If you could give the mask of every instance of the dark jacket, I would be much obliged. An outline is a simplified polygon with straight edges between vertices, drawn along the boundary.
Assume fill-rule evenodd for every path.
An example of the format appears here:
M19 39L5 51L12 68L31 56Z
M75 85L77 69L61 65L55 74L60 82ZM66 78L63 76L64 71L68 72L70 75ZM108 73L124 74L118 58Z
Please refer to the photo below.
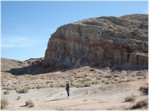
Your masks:
M66 90L69 90L70 86L68 82L66 85Z

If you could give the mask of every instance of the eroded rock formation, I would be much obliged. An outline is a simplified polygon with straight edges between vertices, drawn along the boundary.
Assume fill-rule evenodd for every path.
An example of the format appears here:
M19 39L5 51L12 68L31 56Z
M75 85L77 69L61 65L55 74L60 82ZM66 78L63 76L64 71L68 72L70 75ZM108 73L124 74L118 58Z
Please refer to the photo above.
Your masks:
M62 68L65 66L71 66L78 67L82 65L89 65L98 64L110 66L117 65L123 65L132 66L136 65L144 66L148 66L148 15L142 14L133 14L135 15L130 15L119 17L100 17L87 19L64 25L58 28L56 32L52 34L50 39L49 40L47 49L45 53L45 57L44 59L45 65L49 66L53 66Z

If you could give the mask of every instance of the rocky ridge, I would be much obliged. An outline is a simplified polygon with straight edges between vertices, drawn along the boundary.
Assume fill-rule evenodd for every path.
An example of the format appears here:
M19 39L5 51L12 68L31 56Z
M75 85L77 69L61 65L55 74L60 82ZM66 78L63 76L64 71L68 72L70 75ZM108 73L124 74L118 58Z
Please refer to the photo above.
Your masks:
M132 14L134 15L129 15L118 17L100 17L87 19L68 24L62 26L58 28L56 32L52 34L50 39L49 40L47 49L45 53L45 57L44 60L45 66L50 67L64 68L67 67L79 67L85 65L101 65L105 66L114 67L117 65L121 66L128 68L132 66L138 66L146 68L148 67L148 15L144 14Z

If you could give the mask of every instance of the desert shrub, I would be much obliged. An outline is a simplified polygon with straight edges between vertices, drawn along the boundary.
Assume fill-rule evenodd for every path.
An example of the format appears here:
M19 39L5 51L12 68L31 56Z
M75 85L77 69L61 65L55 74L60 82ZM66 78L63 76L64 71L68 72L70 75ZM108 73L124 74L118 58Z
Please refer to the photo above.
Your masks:
M147 95L148 95L148 86L144 87L140 87L140 89L139 90L143 93Z
M122 83L124 81L119 80L118 83Z
M18 88L14 86L14 88L13 86L14 90L17 90Z
M101 80L101 77L96 77L97 80Z
M90 87L91 86L91 82L85 82L83 85L83 87Z
M63 84L60 84L60 87L65 87L67 85Z
M80 88L82 86L78 85L75 85L76 88Z
M144 74L144 73L140 71L138 72L137 72L136 76L143 76Z
M28 106L30 109L30 107L34 107L34 104L32 100L29 100L25 102L25 106Z
M101 80L102 83L105 83L105 80Z
M118 78L114 78L114 81L118 81L119 79Z
M98 80L94 80L93 82L92 80L92 84L98 84L100 82Z
M106 81L105 84L109 84L110 83Z
M19 96L18 95L17 100L20 100L21 98L21 96Z
M131 102L135 101L135 96L131 95L133 96L128 96L125 98L125 102Z
M94 71L96 69L94 68L90 68L90 71Z
M7 108L5 107L9 104L7 100L5 99L1 99L1 109Z
M25 88L30 89L31 89L30 85L29 84L25 84Z
M87 99L82 100L85 101L87 101Z
M9 91L5 91L3 92L5 95L9 94Z
M111 78L112 76L110 74L109 76L105 76L105 78Z
M119 77L119 76L115 74L114 77Z
M3 90L13 90L13 88L11 87L3 87Z
M43 88L42 84L41 87L39 84L38 86L37 84L36 89L40 90L39 89Z
M75 84L75 87L78 88L82 87L82 84Z
M36 89L40 90L38 89L42 88L38 85L36 87Z
M25 87L25 88L17 90L17 93L27 93L28 92L28 88Z
M148 106L148 100L142 100L137 102L129 109L133 109L131 110L141 108L147 106Z

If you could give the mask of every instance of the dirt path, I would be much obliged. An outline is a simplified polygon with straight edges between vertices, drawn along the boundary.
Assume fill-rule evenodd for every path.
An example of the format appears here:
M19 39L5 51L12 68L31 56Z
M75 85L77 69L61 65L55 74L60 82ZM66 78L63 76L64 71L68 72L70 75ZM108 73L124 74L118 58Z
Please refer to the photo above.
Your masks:
M124 102L125 97L129 96L134 95L136 99L137 100L141 98L147 98L147 96L143 95L142 95L141 91L137 90L142 86L144 86L147 82L147 80L138 80L138 81L122 83L114 84L106 85L108 84L99 85L95 85L90 87L78 88L71 88L71 92L70 90L71 95L70 99L67 99L67 95L65 89L66 88L53 88L35 89L30 89L29 92L21 94L15 92L14 90L10 91L8 95L3 95L3 90L2 92L2 96L6 98L8 100L9 104L7 108L7 110L113 110L122 110L126 109L130 106L136 102ZM31 108L25 107L25 101L29 100L30 99L34 102L35 106ZM16 100L18 96L22 96L20 100Z

